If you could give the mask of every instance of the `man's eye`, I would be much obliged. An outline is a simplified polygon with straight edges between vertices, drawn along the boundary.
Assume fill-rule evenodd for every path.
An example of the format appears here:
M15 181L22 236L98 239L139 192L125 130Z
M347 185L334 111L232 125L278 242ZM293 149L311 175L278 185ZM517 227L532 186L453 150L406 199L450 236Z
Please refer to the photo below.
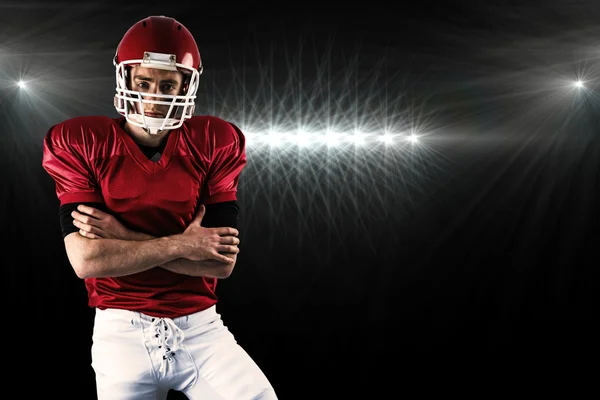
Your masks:
M163 91L168 92L175 90L175 89L174 85L164 85L163 87Z
M144 82L140 82L139 84L138 82L138 87L143 88L148 88L148 83Z

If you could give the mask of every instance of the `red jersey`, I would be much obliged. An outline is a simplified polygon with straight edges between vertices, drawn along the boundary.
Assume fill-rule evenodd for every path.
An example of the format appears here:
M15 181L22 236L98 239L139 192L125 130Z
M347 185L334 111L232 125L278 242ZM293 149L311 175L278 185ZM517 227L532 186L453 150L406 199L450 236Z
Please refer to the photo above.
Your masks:
M81 202L102 202L130 229L159 237L183 232L197 212L199 205L236 200L239 176L246 163L245 138L242 132L231 123L212 116L195 116L185 121L182 127L169 133L163 153L157 163L149 160L130 136L122 129L124 117L114 118L93 116L69 119L52 127L44 138L42 166L55 181L56 193L61 204ZM117 308L141 312L158 317L176 317L203 310L217 302L215 278L193 277L174 273L158 267L123 277L85 279L89 306L102 309Z

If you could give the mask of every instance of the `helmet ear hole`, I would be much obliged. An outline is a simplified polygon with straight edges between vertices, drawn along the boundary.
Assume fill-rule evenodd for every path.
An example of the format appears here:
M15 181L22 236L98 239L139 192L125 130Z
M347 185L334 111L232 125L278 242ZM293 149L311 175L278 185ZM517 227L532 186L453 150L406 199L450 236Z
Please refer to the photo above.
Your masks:
M184 95L187 93L191 79L191 75L185 74L183 74L183 79L181 88L180 93L180 95Z

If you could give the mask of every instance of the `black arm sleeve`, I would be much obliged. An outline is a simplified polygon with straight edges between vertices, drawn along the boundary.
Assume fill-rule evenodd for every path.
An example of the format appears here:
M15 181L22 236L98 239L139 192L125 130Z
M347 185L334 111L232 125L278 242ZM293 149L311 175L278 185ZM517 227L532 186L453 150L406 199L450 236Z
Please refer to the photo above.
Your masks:
M69 234L74 232L78 232L80 230L73 223L73 218L70 214L74 211L76 211L77 207L81 204L96 208L102 211L107 212L106 206L102 203L88 202L84 202L82 203L68 203L60 206L59 211L59 218L63 239Z
M238 228L239 208L237 201L230 201L226 202L223 202L206 205L206 211L201 225L205 227L229 227Z

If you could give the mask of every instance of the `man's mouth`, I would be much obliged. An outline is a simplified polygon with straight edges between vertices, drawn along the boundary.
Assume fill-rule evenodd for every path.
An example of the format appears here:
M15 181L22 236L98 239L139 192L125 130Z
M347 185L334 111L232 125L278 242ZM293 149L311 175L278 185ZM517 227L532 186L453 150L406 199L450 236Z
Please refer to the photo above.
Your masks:
M148 117L159 118L164 118L164 114L153 112L146 112L148 111L144 112L144 115Z

